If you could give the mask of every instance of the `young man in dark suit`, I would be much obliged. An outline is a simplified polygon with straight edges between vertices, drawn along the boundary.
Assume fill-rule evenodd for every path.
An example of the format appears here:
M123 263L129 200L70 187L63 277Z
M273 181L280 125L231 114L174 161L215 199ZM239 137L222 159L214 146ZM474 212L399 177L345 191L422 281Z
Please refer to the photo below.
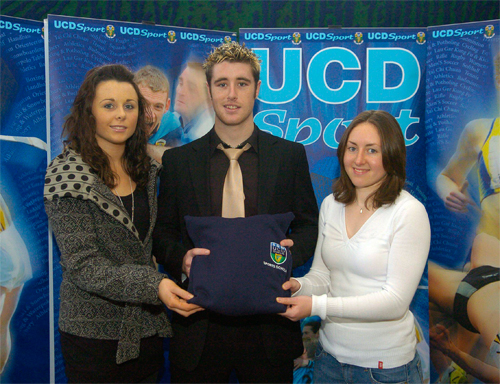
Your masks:
M317 238L318 209L311 182L306 154L303 146L271 135L260 130L253 122L253 108L260 89L260 61L250 49L232 42L216 47L204 63L209 91L215 112L215 125L208 134L193 142L166 152L163 157L163 170L161 175L158 219L155 231L155 256L174 280L186 283L193 257L209 257L210 250L194 248L186 229L184 216L222 216L224 180L229 167L229 160L219 146L241 148L248 143L252 146L238 158L243 178L244 204L244 216L293 212L295 217L290 226L288 237L280 245L292 246L293 268L302 265L312 256ZM225 316L205 309L188 317L173 315L174 336L170 344L170 355L172 382L228 382L231 371L235 371L239 381L256 383L293 382L293 360L303 353L300 325L278 315Z

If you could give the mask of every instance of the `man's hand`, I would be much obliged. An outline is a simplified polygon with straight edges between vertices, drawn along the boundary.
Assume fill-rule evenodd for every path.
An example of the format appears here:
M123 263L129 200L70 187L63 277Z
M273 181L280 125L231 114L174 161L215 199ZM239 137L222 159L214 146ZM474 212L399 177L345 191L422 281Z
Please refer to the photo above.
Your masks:
M190 271L192 263L192 261L195 256L204 255L209 255L210 253L211 252L207 249L203 248L193 248L186 253L183 259L182 268L183 273L188 277L190 276Z
M312 304L312 297L308 296L299 296L295 297L287 298L283 297L279 297L276 299L278 303L284 304L288 306L288 307L285 313L279 313L279 315L283 316L293 321L297 321L306 317L311 316Z
M189 316L194 313L205 309L195 304L190 304L185 302L193 297L193 295L181 288L171 280L165 278L160 282L159 287L158 297L169 309L174 311L185 317Z
M291 248L294 244L293 240L291 239L285 239L280 242L280 245L284 247L287 247Z

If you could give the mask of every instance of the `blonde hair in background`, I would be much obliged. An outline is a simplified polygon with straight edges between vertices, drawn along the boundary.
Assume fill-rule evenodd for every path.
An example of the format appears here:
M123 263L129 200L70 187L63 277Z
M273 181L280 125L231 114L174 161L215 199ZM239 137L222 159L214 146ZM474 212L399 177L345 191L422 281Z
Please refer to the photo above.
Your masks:
M154 92L167 92L168 95L170 95L170 84L167 78L163 72L158 68L151 65L146 65L137 71L134 75L134 82L139 85L144 85L150 88Z

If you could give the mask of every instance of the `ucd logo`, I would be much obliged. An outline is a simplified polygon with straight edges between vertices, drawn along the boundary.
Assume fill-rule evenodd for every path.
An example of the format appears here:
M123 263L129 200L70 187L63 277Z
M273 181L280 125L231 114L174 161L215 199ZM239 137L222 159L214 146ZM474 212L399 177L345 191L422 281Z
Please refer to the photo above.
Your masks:
M110 38L114 38L116 35L115 31L115 27L112 25L107 25L106 28L106 37Z
M176 40L176 35L175 31L172 31L172 30L168 32L168 42L170 43L174 43L178 40Z
M489 25L485 27L485 32L484 36L487 38L491 38L495 35L494 31L494 27L493 25Z
M283 264L286 261L287 257L287 249L284 247L276 243L272 242L270 244L270 255L273 262L279 265Z
M232 40L230 36L225 36L224 39L224 43L230 43Z
M417 35L417 41L416 39L417 44L421 45L425 43L426 42L425 37L425 33L423 32L418 32Z
M292 39L292 43L295 45L297 45L301 43L301 34L299 32L295 32L294 34L293 32Z
M363 42L363 36L362 32L356 32L354 36L354 43L358 45L361 45Z
M160 139L156 141L155 145L158 146L166 146L166 140L164 139Z

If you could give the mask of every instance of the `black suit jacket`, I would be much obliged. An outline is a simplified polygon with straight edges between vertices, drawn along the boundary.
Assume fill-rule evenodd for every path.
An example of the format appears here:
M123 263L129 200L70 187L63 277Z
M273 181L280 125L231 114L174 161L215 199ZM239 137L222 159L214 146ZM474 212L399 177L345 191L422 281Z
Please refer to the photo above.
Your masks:
M181 283L183 256L193 245L188 235L184 219L185 215L198 216L209 216L211 207L210 196L210 133L201 138L183 146L166 151L163 157L163 168L160 179L160 188L158 204L158 217L154 235L154 255L173 279ZM291 249L294 268L303 264L313 255L317 237L318 209L310 177L307 158L303 145L279 138L258 130L258 154L259 158L258 173L258 214L272 214L294 212L295 218L290 227L289 237L295 242ZM174 314L173 318L174 336L170 344L170 360L180 368L191 370L196 367L202 352L208 325L209 311L201 311L187 318ZM264 342L265 353L269 359L277 364L301 356L303 348L299 324L277 315L254 316L255 321L260 325Z

